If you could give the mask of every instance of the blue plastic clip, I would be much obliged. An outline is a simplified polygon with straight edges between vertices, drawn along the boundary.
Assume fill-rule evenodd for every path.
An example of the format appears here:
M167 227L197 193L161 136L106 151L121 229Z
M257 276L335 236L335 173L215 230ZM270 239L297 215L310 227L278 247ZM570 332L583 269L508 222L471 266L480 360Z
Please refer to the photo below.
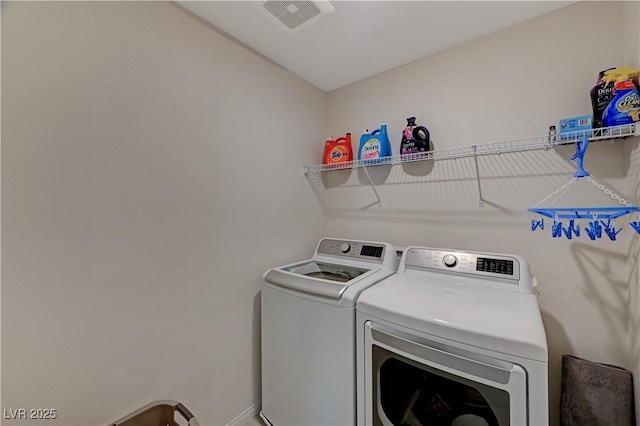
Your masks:
M531 225L531 231L535 231L538 227L539 228L542 230L544 230L544 218L539 219L541 220L533 219L532 218Z
M586 171L583 166L584 158L587 150L588 144L588 139L583 137L576 141L576 152L569 160L577 160L578 165L578 169L574 175L574 177L584 177L589 176L589 172Z
M575 225L575 223L574 219L569 220L569 225L566 229L562 229L567 239L571 240L572 238L572 232L577 237L581 236L580 235L580 227L579 225Z
M595 220L591 222L589 222L589 228L585 228L585 231L592 241L602 237L602 227L597 219L593 219Z
M601 221L604 226L604 230L605 232L609 237L612 241L616 241L616 238L617 234L622 230L620 229L616 230L614 225L612 224L610 220L605 224L603 221Z
M630 222L630 224L636 232L640 234L640 220L635 222Z
M552 237L554 238L558 238L562 236L562 222L554 221L554 223L552 226Z

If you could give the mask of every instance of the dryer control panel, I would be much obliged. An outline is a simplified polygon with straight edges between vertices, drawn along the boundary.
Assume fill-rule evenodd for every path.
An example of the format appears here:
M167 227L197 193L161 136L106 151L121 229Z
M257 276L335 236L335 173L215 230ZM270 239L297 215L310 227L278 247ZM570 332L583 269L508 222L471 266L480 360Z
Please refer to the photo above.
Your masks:
M431 269L477 275L481 276L514 280L520 280L520 260L513 256L493 254L488 254L454 251L449 251L434 249L413 247L407 250L406 257L404 262L405 266Z
M383 262L382 261L385 255L386 249L384 244L369 243L357 241L341 240L327 239L323 239L319 244L316 252L319 254L325 254L363 260Z

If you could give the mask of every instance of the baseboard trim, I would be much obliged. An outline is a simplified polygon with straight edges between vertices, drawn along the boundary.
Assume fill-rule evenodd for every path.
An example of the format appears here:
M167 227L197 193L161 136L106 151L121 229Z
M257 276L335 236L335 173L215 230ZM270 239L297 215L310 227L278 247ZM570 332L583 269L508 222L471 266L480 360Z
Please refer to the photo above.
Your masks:
M262 406L261 400L259 400L253 404L241 413L227 424L226 426L233 426L237 425L239 426L244 425L251 424L250 419L254 418L260 413Z

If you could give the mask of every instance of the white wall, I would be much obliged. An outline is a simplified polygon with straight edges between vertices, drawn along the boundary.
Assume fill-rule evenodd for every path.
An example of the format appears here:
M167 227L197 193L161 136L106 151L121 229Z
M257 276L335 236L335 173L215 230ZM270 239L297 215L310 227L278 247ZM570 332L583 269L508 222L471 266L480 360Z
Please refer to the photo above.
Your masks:
M629 281L629 338L630 368L634 378L636 413L637 421L640 421L640 234L631 234L628 241ZM640 70L640 2L625 2L623 6L623 23L625 43L624 55L625 63ZM636 205L640 205L640 138L636 137L626 143L629 166L627 173L627 195L634 201ZM633 219L640 221L640 216Z
M576 165L567 159L575 150L568 147L556 150L485 157L479 159L485 207L479 208L473 159L437 162L431 169L409 170L411 177L398 167L379 176L383 207L337 209L329 211L327 234L391 241L400 246L412 244L520 254L527 258L539 282L539 300L549 344L551 422L558 425L562 354L573 354L595 361L629 367L628 328L629 288L627 240L591 242L586 236L573 241L552 239L549 222L545 232L531 233L529 207L571 179ZM389 125L394 154L398 152L401 133L406 117L414 116L430 129L435 150L546 134L549 125L556 124L560 118L591 113L589 93L600 70L623 65L622 3L583 2L329 93L327 132L360 134L364 128L375 128L384 121ZM628 164L624 142L591 144L585 165L597 180L625 196ZM602 201L597 190L593 196L586 192L576 200L586 205ZM625 221L619 221L626 235L634 232Z
M396 153L405 118L414 115L430 129L437 149L543 134L562 117L589 113L588 91L600 69L625 63L635 47L626 39L637 23L627 12L638 4L584 2L325 95L291 74L237 46L172 3L2 3L3 199L2 408L57 407L60 425L104 424L154 399L171 398L183 401L204 424L224 424L259 399L259 284L262 271L310 252L323 231L335 236L387 240L400 246L414 244L516 253L526 256L540 282L540 302L550 344L552 421L557 422L561 354L567 353L631 368L640 377L639 239L624 222L623 242L554 241L547 232L531 234L526 209L569 179L575 169L569 149L481 158L485 207L479 209L472 161L439 162L433 169L413 169L415 184L394 185L407 179L402 170L392 170L381 190L385 208L331 211L326 224L299 167L318 162L321 150L316 135L354 133L388 122ZM638 142L591 145L586 166L603 183L640 203ZM598 31L584 30L596 21Z
M177 5L167 2L2 2L2 135L3 203L2 242L2 408L57 408L59 419L41 424L78 425L106 424L152 401L166 398L182 401L204 425L224 424L260 399L259 328L261 275L267 268L311 253L324 228L324 219L300 166L318 161L317 136L324 134L325 94L297 77L231 42Z
M633 375L636 400L636 413L640 413L640 292L640 235L636 233L629 236L628 243L627 258L629 262L628 278L629 294L628 292L629 332L629 352L630 356L629 367ZM627 191L631 200L633 200L635 205L640 205L640 138L636 137L626 143L629 161ZM640 221L640 218L636 216L632 219Z

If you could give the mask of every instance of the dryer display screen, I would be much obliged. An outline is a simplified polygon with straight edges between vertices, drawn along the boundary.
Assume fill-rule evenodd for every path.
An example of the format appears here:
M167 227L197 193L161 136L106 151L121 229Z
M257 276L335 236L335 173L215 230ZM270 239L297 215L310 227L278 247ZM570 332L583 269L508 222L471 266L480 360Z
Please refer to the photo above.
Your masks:
M486 272L509 275L513 275L514 268L513 261L507 260L486 258L478 257L477 262L476 270Z

